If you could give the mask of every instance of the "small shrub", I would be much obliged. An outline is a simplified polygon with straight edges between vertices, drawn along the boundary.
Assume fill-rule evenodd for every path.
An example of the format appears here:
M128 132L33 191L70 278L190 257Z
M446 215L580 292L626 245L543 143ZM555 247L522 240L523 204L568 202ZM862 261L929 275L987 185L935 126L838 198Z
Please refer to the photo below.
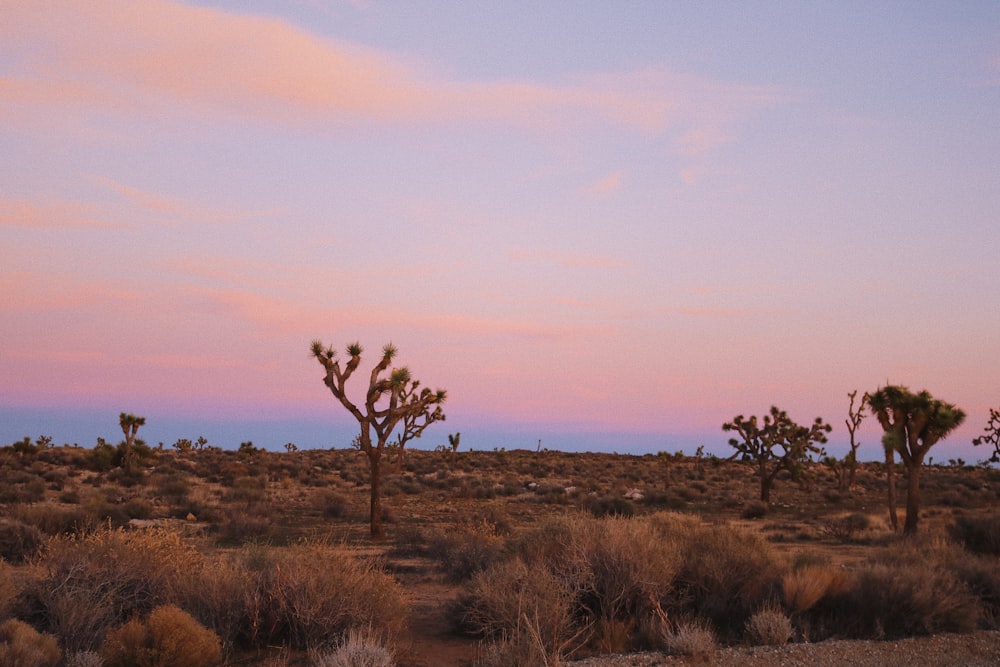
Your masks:
M705 661L718 647L718 641L714 632L706 622L686 620L680 622L671 630L664 630L662 638L663 644L667 652L674 655L689 657L699 661Z
M791 621L781 610L773 606L766 606L752 615L746 624L746 634L751 643L755 645L778 646L784 645L791 639L793 632Z
M757 519L766 516L768 512L768 506L765 502L755 501L746 505L741 512L741 518L747 520Z
M35 556L43 543L43 536L39 530L18 520L0 519L0 558L14 564L19 564Z
M218 636L200 624L186 612L173 605L156 607L144 622L136 618L109 632L102 649L102 655L108 667L211 667L221 663L221 648Z
M65 659L65 667L104 667L104 661L99 653L92 651L77 651L67 655Z
M584 502L584 506L593 516L598 517L613 516L630 517L635 514L635 506L633 502L626 498L611 496L613 497L606 497L587 496Z
M975 553L1000 556L1000 517L992 515L991 516L979 517L960 516L955 518L955 523L949 526L949 532L952 537L970 551Z
M393 651L384 645L378 635L370 630L351 629L340 646L333 650L316 655L313 661L315 667L395 667L395 659Z
M40 633L28 624L16 619L9 619L0 624L0 664L9 667L56 667L60 660L61 654L55 638L50 635Z
M853 513L846 516L827 521L823 528L823 532L834 539L843 542L854 542L858 540L860 535L871 528L871 521L868 515L860 513Z
M478 524L468 525L463 528L447 530L435 530L427 536L427 552L429 557L437 561L443 572L454 581L466 580L500 560L503 550L503 540L495 532L495 527L484 522Z

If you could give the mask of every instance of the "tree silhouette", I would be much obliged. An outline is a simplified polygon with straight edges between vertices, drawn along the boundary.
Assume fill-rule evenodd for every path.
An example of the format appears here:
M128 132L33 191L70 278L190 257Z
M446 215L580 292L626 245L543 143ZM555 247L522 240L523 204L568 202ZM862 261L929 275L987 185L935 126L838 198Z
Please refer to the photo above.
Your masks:
M795 480L800 478L812 454L823 455L823 450L816 445L827 441L825 434L831 431L831 427L818 416L810 427L800 426L788 417L786 412L772 405L769 414L763 417L762 424L755 415L747 419L741 415L722 425L723 431L736 431L742 437L729 439L729 443L743 460L756 463L760 480L760 501L770 503L770 491L779 472L786 470Z
M120 415L120 425L125 436L125 440L123 453L122 466L127 473L132 473L134 462L134 446L137 432L139 427L145 424L145 418L137 416L131 413L126 413L122 412Z
M919 515L921 469L924 458L931 447L953 430L962 424L966 414L954 405L934 398L925 390L915 394L905 387L891 385L879 389L869 395L868 403L872 412L878 419L884 431L883 444L887 453L887 463L894 453L898 452L907 470L907 496L904 534L914 534L917 530Z
M1000 461L1000 410L990 408L990 418L988 423L984 430L984 434L973 439L972 444L976 446L983 444L992 444L995 449L989 460L995 463Z
M346 351L349 358L342 368L334 349L315 339L311 345L311 353L325 369L324 383L338 400L359 423L360 432L356 441L358 447L368 458L370 473L370 526L372 539L381 539L384 535L381 506L381 459L387 443L395 427L406 420L421 432L431 422L445 419L440 405L445 401L446 393L442 388L435 391L420 387L420 383L412 379L407 367L389 368L397 350L391 343L384 346L382 357L372 370L363 403L357 404L347 396L346 383L360 365L363 348L356 342L347 346Z

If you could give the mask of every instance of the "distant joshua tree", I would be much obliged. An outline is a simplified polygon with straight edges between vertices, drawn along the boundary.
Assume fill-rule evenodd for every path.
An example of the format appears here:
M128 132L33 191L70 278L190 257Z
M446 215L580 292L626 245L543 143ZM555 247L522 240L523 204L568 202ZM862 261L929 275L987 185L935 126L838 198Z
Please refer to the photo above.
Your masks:
M360 433L356 441L358 447L368 458L370 470L370 531L373 539L381 539L384 535L382 522L380 465L383 452L395 427L402 422L412 424L410 429L404 428L404 433L420 432L430 423L445 419L441 406L446 399L446 392L441 389L434 391L420 387L420 382L412 379L407 368L389 368L397 349L391 343L384 346L382 357L371 372L363 405L358 405L347 396L345 384L360 364L363 350L359 342L349 345L346 351L349 358L343 368L336 358L335 350L318 340L311 343L311 353L325 369L323 381L334 396L359 421Z
M134 465L134 447L136 440L136 435L139 427L145 425L145 418L137 416L131 413L126 413L122 412L120 415L120 425L126 438L125 439L122 462L122 466L126 472L131 473Z
M741 437L729 439L729 444L737 450L736 454L746 461L752 461L757 465L760 482L760 501L769 504L771 488L779 472L783 470L788 471L794 479L800 479L804 472L805 464L810 461L812 454L823 455L823 449L816 444L827 442L826 434L832 430L819 416L810 427L800 426L788 417L786 412L772 406L769 413L760 420L754 415L748 419L740 415L722 426L724 431L735 431Z
M842 461L834 457L826 457L823 462L832 469L837 479L839 492L843 492L855 486L857 465L858 464L857 453L860 443L857 439L856 432L865 417L864 408L868 398L866 393L855 408L855 403L858 391L855 390L847 394L850 400L848 416L845 422L850 438L850 450Z
M972 444L976 446L984 444L989 444L993 445L994 451L989 460L995 463L1000 461L1000 410L990 408L990 418L988 423L984 430L984 434L972 440Z
M904 534L911 535L917 531L920 497L920 473L923 460L931 447L964 422L965 413L954 405L934 398L926 390L915 394L905 387L889 385L869 394L868 403L872 412L878 419L884 431L883 442L887 459L887 470L891 470L894 455L897 451L907 470L907 498ZM891 517L895 512L895 498L890 496L890 507Z
M460 445L460 432L456 432L455 434L449 434L448 436L449 444L453 453L457 452Z

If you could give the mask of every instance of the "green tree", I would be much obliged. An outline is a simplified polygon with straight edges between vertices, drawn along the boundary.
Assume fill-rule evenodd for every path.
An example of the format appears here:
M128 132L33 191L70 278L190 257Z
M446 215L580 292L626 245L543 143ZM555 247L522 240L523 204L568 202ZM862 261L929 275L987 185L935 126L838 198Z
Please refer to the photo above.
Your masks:
M984 434L972 440L972 444L976 446L984 444L989 444L993 445L994 451L989 460L995 463L1000 461L1000 410L990 408L990 418L988 423L984 430Z
M122 464L123 469L128 473L133 472L135 454L134 449L136 439L136 435L139 427L145 424L145 418L137 416L131 413L126 413L122 412L120 415L120 425L125 436Z
M739 415L722 426L725 432L735 431L741 438L730 438L729 444L737 450L736 455L757 465L760 482L760 501L769 504L771 488L779 472L785 470L795 479L800 479L804 473L806 464L812 460L812 453L822 457L824 450L817 445L828 441L825 434L832 430L819 416L810 427L802 426L790 419L785 411L773 406L761 421L755 415L748 418Z
M380 539L384 536L381 507L381 459L388 441L395 427L410 417L413 423L428 424L445 418L441 409L447 393L441 389L434 391L421 387L418 381L412 379L407 367L389 368L397 349L391 343L384 346L381 360L372 369L363 403L355 403L347 394L346 383L360 365L363 348L357 342L347 346L346 352L349 358L342 367L334 349L317 340L310 345L312 354L325 370L323 381L334 396L359 423L360 433L357 439L357 446L367 457L370 470L370 528L373 539Z
M904 534L914 534L917 530L919 515L920 491L920 474L924 458L932 446L964 422L965 413L954 405L934 398L925 390L914 394L907 387L891 385L879 389L869 395L868 404L884 430L883 445L887 454L887 465L898 452L907 470L907 495Z

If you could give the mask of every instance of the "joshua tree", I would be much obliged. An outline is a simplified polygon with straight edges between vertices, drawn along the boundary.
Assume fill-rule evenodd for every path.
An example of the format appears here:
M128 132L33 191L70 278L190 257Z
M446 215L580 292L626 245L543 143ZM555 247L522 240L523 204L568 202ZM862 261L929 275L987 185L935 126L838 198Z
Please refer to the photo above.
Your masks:
M724 431L735 431L742 437L729 439L729 444L737 450L736 454L744 460L756 463L761 484L760 501L769 504L771 488L779 472L786 469L794 479L799 479L804 472L805 464L811 461L811 454L823 455L823 450L816 444L827 442L826 434L832 429L818 416L810 427L800 426L789 418L786 412L772 406L769 414L764 416L762 427L755 415L747 419L740 415L722 426Z
M447 397L444 390L421 389L418 381L411 379L409 371L406 367L389 369L397 350L391 343L384 346L382 358L371 371L368 388L363 404L358 405L347 396L345 384L359 366L363 349L359 343L350 344L346 350L349 359L342 367L334 349L317 340L311 343L311 353L325 369L324 382L331 392L359 423L358 447L368 458L370 470L370 522L371 534L374 539L381 539L384 534L382 524L380 467L382 454L394 428L411 416L414 424L422 423L424 428L431 422L445 419L440 407Z
M131 413L126 413L122 412L120 415L120 425L125 436L125 440L123 453L122 466L126 472L131 473L133 468L134 456L134 446L137 432L139 427L145 424L145 418L137 416Z
M845 422L850 438L850 450L842 461L834 457L827 457L823 460L824 464L832 469L837 479L839 493L855 486L857 463L857 451L860 445L856 438L856 432L865 416L864 407L867 400L867 395L863 396L856 409L855 402L857 395L857 389L847 394L850 400L848 417Z
M397 434L397 439L393 446L396 451L395 473L401 472L405 453L405 447L408 441L415 438L420 438L426 427L437 421L444 421L445 417L441 405L437 404L434 410L427 409L416 413L412 412L405 415L402 421L402 432ZM420 384L416 381L412 381L410 389L410 396Z
M856 438L856 432L865 416L863 411L868 398L867 393L863 396L855 409L855 400L858 393L856 389L848 394L850 401L848 417L845 421L849 434L850 440L850 453L844 458L848 465L849 471L848 488L854 488L856 481L857 459L857 451L860 445Z
M907 496L904 534L910 535L916 533L918 523L921 467L925 456L931 447L953 430L962 424L966 414L954 405L934 398L925 390L915 394L905 387L889 385L869 395L868 403L872 412L878 419L884 431L883 439L888 465L897 451L907 470ZM894 511L894 497L890 509Z
M448 437L449 443L451 447L451 452L456 453L460 445L460 432L456 432L455 434L449 434Z
M1000 461L1000 410L990 408L990 418L988 423L984 430L984 434L972 440L972 444L976 446L983 444L992 444L995 450L989 460L995 463Z

